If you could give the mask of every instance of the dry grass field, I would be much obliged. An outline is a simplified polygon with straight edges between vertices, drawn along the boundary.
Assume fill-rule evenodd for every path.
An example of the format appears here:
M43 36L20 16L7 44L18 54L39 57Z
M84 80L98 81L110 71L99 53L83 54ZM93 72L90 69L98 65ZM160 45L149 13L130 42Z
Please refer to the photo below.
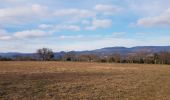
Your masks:
M170 100L170 65L150 65L128 64L114 64L92 63L68 62L0 62L0 100Z

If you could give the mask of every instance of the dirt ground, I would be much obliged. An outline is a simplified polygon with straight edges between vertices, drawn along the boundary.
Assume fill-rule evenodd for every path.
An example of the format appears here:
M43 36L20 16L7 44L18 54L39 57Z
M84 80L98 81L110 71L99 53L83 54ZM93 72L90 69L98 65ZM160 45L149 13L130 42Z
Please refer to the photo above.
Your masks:
M0 100L170 100L170 65L150 65L128 64L115 64L91 63L69 62L0 62Z

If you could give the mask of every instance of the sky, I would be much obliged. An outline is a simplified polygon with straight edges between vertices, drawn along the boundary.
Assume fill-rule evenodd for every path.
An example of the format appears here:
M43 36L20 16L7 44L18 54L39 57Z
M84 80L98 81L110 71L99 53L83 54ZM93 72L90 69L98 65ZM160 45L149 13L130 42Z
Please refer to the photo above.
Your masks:
M170 46L170 0L0 0L0 52L23 52L25 53L34 52L38 49L43 47L50 48L54 51L91 50L106 47L122 46L126 47L141 46Z

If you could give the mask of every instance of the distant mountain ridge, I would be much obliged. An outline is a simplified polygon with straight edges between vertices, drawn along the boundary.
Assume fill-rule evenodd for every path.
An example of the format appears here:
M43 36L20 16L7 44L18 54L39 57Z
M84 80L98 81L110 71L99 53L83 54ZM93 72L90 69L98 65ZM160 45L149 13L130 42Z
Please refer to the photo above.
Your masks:
M134 53L135 52L145 50L156 53L162 51L170 51L170 46L137 46L135 47L128 48L124 47L110 47L99 49L93 51L98 52L104 52L106 53L109 52L107 53L112 52L116 52L122 54Z
M108 47L94 50L86 51L74 51L74 53L79 54L92 54L103 55L107 55L115 53L119 53L123 55L125 55L129 53L133 53L138 51L145 50L155 53L163 51L169 51L170 53L170 46L137 46L135 47L128 48L126 47ZM4 57L8 57L21 56L30 56L30 57L34 55L34 53L22 53L10 52L12 53L8 52L10 53L0 53L0 56ZM61 56L67 52L55 52L55 57Z

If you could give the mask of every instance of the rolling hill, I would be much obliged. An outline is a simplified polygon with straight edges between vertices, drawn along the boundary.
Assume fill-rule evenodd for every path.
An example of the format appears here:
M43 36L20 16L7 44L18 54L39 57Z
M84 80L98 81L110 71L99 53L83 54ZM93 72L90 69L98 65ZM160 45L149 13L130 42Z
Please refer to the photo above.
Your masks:
M71 51L74 52L76 54L95 54L103 56L101 55L107 55L115 53L120 53L121 55L125 55L129 53L133 53L139 51L146 50L154 53L164 51L170 51L170 46L138 46L129 48L123 47L108 47L94 50L88 51ZM5 57L9 57L11 58L17 56L27 56L31 57L35 54L33 53L22 53L11 52L7 53L0 53L0 56ZM67 52L61 51L63 52L55 52L55 56L57 59L60 55L61 56Z

